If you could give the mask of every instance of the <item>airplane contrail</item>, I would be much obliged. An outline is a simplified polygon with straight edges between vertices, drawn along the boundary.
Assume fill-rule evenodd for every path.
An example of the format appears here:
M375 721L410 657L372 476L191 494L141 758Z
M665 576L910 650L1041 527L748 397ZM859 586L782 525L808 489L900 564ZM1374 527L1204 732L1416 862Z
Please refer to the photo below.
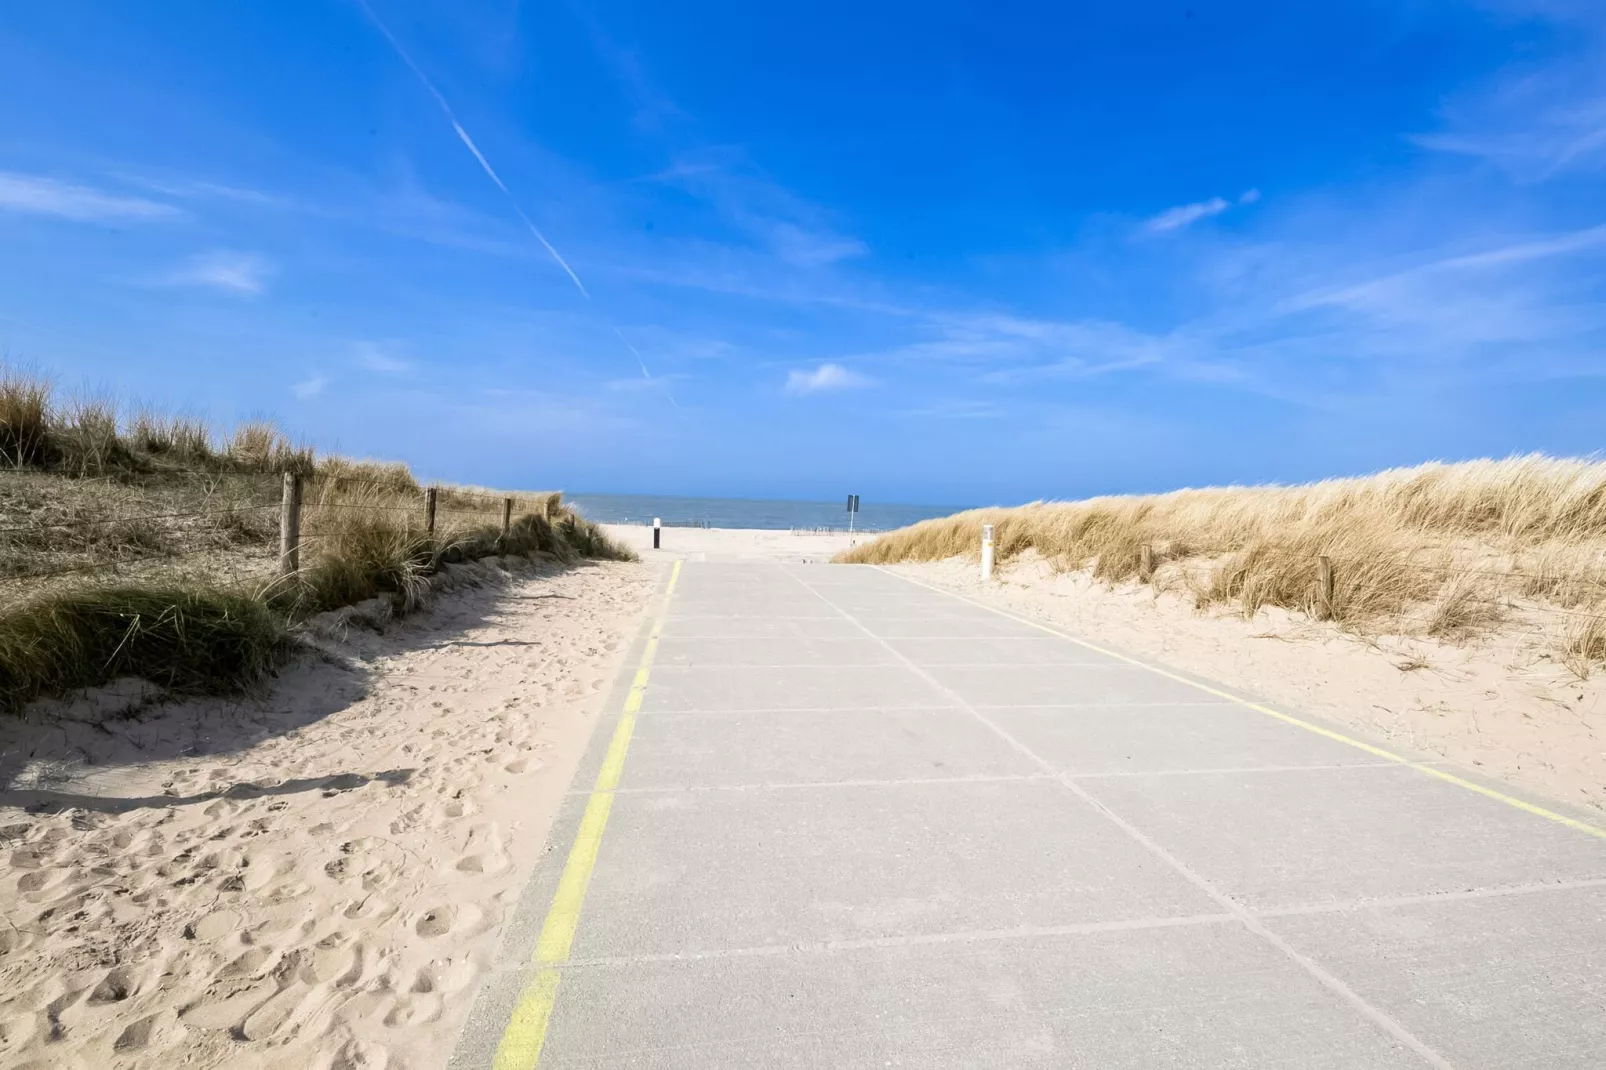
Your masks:
M640 353L633 344L628 341L619 329L615 327L614 332L619 338L622 343L627 347L636 358L643 374L645 378L651 379L651 376Z
M449 103L365 0L355 0L406 65L415 75L433 97L448 119L457 135L488 176L508 199L515 213L568 276L582 295L589 300L590 295L579 276L521 208L506 185L457 118Z
M569 277L584 298L591 301L591 296L578 275L522 209L508 187L459 121L447 100L365 0L355 0L366 15L434 99L451 124L456 134L487 175L505 196L516 215ZM677 410L681 408L668 387L667 381L655 380L639 351L615 325L612 330L636 359L644 378L651 382L663 382L663 394Z
M655 380L648 370L638 349L626 339L619 327L613 327L614 333L636 358L641 371L644 378L651 382L663 382L663 394L677 411L681 409L673 394L668 387L668 382L664 380Z

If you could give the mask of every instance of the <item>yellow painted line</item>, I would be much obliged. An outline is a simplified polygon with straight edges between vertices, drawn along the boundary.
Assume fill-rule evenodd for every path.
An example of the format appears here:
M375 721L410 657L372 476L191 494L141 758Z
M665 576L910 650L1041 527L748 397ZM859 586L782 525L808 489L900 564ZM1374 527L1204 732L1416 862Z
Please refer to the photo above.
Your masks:
M1517 809L1601 839L1606 839L1606 829L1550 810L1442 770L1266 706L1248 700L1078 637L1035 620L1000 609L975 599L900 575L901 579L937 592L949 595L1019 623L1025 624L1120 661L1130 664L1270 717L1474 792Z
M559 987L561 972L558 966L569 958L589 882L592 875L660 637L668 601L678 581L682 562L676 561L657 617L601 767L532 956L533 975L523 990L500 1041L492 1065L495 1070L531 1070L538 1064Z

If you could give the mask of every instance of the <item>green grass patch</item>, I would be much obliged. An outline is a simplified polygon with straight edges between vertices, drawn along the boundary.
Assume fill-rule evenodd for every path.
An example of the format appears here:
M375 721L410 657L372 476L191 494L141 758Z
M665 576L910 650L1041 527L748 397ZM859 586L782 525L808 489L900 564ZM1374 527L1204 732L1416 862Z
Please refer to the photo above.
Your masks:
M14 714L33 699L99 685L122 676L138 676L176 694L215 694L239 691L261 681L289 656L293 648L285 617L252 595L218 590L122 586L57 590L9 607L0 618L0 710Z

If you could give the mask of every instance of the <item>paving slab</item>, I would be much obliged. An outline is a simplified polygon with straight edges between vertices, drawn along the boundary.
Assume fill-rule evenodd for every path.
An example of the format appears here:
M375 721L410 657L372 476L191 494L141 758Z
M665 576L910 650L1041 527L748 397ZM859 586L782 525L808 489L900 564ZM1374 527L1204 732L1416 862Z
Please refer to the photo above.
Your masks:
M1606 877L1606 849L1575 831L1398 765L1375 767L1095 779L1081 782L1084 789L1230 896L1254 909L1391 896L1454 892L1513 884Z
M1216 770L1302 766L1376 765L1383 760L1366 752L1231 703L1195 692L1199 699L1191 702L1101 703L1061 707L987 708L985 716L1058 770L1071 775L1124 775L1148 773L1195 773Z
M789 618L736 618L705 615L693 618L668 618L663 625L664 638L806 638L863 640L863 630L843 617Z
M671 633L660 641L655 664L681 666L757 666L762 667L811 665L836 666L902 665L896 653L878 644L867 643L862 635L830 639L795 637L730 637L715 639L682 638Z
M551 1033L552 1067L854 1068L919 1067L1106 1070L1111 1067L1174 1068L1181 1070L1292 1068L1299 1070L1416 1070L1421 1060L1340 1004L1288 960L1236 925L1218 925L973 943L955 943L583 968L570 972Z
M642 704L643 713L701 710L819 708L850 709L866 707L952 706L954 699L904 665L791 667L733 666L718 668L695 666L665 665L653 669L653 683Z
M575 957L695 952L766 945L1216 913L1221 908L1052 780L847 786L824 790L617 795L586 903L589 918L576 938Z
M1606 1065L1606 887L1550 889L1536 893L1383 906L1336 913L1267 919L1267 925L1304 954L1313 956L1457 1065L1502 1070L1595 1070Z
M1032 762L962 709L936 708L665 713L644 717L636 725L633 745L654 752L655 761L627 766L621 783L624 790L677 788L690 789L740 785L828 784L833 782L1047 775Z
M932 666L927 669L931 677L973 705L990 707L999 706L1107 703L1195 702L1212 699L1211 695L1185 683L1108 658L1103 663L1070 665L964 667Z
M1038 637L1043 633L1030 625L1003 617L978 612L973 615L946 615L892 616L870 620L854 617L854 623L879 639L996 637L1003 636Z
M902 638L888 640L886 646L918 666L929 668L984 665L1032 666L1045 665L1108 665L1110 659L1107 655L1061 638L1040 633L1033 635L949 637Z

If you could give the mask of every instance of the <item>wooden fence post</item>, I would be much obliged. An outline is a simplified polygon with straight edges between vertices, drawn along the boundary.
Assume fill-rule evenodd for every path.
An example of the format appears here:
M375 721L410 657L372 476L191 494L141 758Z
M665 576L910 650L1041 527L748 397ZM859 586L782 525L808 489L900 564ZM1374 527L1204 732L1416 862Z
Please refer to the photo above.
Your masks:
M1153 578L1155 570L1155 563L1153 546L1149 543L1143 543L1140 548L1140 558L1139 577L1141 581L1146 582Z
M1317 581L1318 585L1316 611L1319 620L1332 620L1334 613L1334 577L1330 558L1326 555L1317 557Z
M513 498L509 497L504 499L503 507L502 530L502 535L504 539L510 534L511 519L514 502Z
M300 515L302 500L302 475L285 471L283 478L283 488L281 510L280 553L282 575L294 575L299 569Z
M434 486L427 488L425 504L426 518L426 528L428 536L433 536L436 529L436 519L438 490Z

